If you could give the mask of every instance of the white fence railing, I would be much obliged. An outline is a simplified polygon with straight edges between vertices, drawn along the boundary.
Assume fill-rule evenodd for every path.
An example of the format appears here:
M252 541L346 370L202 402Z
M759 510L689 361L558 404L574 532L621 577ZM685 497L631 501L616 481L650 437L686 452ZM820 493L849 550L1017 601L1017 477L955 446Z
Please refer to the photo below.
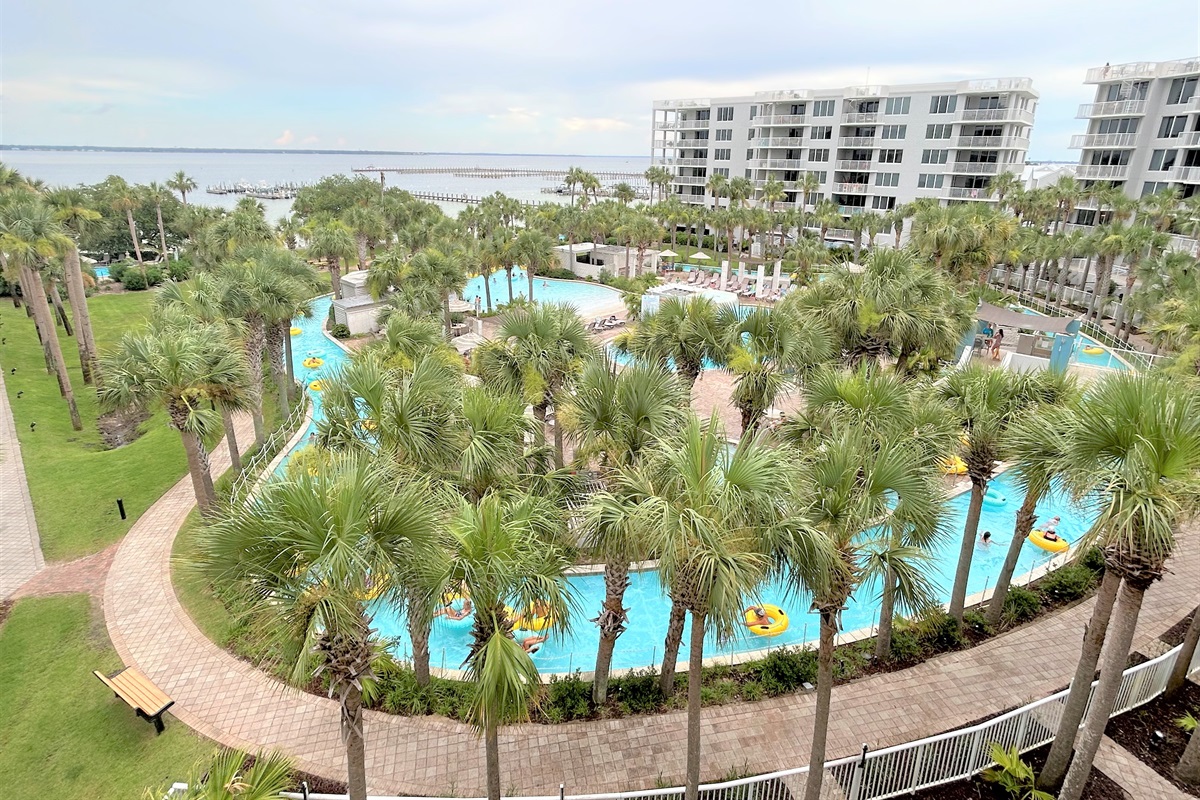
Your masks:
M872 751L864 744L862 754L825 763L825 796L851 800L882 800L899 797L930 787L965 779L992 765L989 755L989 744L995 742L1024 752L1050 743L1054 737L1069 690L1063 691L973 726L908 743ZM699 787L701 800L792 800L802 796L807 766ZM1148 702L1163 692L1182 650L1180 645L1165 654L1124 671L1112 717ZM679 800L685 795L682 787L627 792L563 795L566 800ZM345 795L307 794L308 800L345 800ZM1196 650L1189 665L1189 675L1200 671L1200 649ZM521 800L558 800L560 794L541 797L525 797ZM174 784L171 795L186 788L185 784ZM420 800L416 798L374 798L374 800ZM286 793L289 798L304 798L300 793Z
M307 415L309 400L305 392L301 402L294 407L287 418L264 442L254 455L243 463L243 470L234 480L231 487L231 498L235 501L240 500L247 491L253 487L260 477L262 471L294 435Z

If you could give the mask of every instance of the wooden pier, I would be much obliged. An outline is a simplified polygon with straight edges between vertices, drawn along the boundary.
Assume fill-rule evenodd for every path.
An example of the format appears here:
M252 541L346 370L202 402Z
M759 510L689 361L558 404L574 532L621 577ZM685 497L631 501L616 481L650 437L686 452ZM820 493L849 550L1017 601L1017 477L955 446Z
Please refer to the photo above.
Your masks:
M461 193L412 191L404 190L415 199L434 202L450 202L471 205L480 205L486 198ZM523 206L536 207L538 203L530 201L519 201Z
M475 178L510 178L539 177L549 180L564 180L568 171L564 169L517 169L482 167L369 167L352 168L352 172L359 173L380 174L381 180L384 173L401 174L448 174L456 177ZM619 180L644 179L645 175L641 172L609 171L592 172L598 179Z

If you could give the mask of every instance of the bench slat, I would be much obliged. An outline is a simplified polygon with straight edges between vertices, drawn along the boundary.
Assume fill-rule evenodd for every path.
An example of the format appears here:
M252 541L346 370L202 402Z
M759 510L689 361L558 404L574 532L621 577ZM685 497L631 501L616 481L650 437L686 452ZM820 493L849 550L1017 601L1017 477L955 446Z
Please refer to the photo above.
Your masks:
M109 678L98 672L93 672L97 677L132 707L150 716L157 716L173 704L173 700L141 673L133 668L127 668Z

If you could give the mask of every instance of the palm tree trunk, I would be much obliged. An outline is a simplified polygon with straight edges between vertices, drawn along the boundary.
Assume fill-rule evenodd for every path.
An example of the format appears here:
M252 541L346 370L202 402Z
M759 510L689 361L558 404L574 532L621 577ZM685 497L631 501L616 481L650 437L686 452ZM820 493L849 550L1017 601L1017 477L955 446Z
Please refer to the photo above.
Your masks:
M1186 681L1189 667L1194 656L1200 637L1200 608L1194 614L1191 622L1186 632L1182 643L1182 647L1175 665L1166 685L1165 694L1170 695L1182 687Z
M157 226L160 235L161 259L162 263L166 264L168 258L166 237L162 214L161 204L156 203Z
M535 442L540 446L544 446L546 441L545 434L547 408L545 404L539 404L532 407L533 415L537 423L535 433Z
M350 685L341 706L341 727L346 749L348 781L348 800L367 800L367 784L366 777L364 723L362 705L362 694L360 689Z
M557 469L562 469L564 466L564 453L563 430L559 413L559 409L555 405L555 415L553 433L554 455L554 464Z
M143 265L143 259L139 243L136 232L136 228L133 215L131 209L126 209L127 224L134 247L136 258L139 265Z
M1200 733L1193 731L1190 737L1189 742L1175 770L1175 775L1180 781L1193 786L1200 784Z
M1034 511L1041 496L1040 492L1028 491L1016 515L1014 531L987 610L987 624L994 627L1000 623L1005 601L1008 594L1013 574L1021 552L1022 547L1032 528L1035 518Z
M49 296L55 310L55 313L67 336L74 336L74 332L69 318L66 313L56 281L51 280L49 283Z
M22 296L26 298L25 308L27 316L33 320L36 333L43 351L43 356L47 374L56 374L48 335L45 329L48 322L43 321L33 300L34 292L30 285L36 280L40 280L34 275L33 271L25 267L19 267L18 280L21 290Z
M1075 754L1059 795L1059 800L1082 800L1084 786L1089 776L1102 738L1116 701L1133 638L1146 587L1142 580L1133 585L1127 580L1122 583L1112 627L1112 634L1105 643L1101 656L1100 675L1084 725L1076 742Z
M342 292L340 280L341 274L340 264L337 258L330 258L328 267L331 277L331 283L335 299L342 299Z
M250 374L249 392L251 403L251 413L254 429L256 446L261 446L265 438L265 430L263 404L264 393L262 361L265 344L265 336L262 321L248 320L248 332L244 343Z
M289 409L288 402L288 382L283 357L284 339L289 338L282 333L278 324L274 323L265 323L266 343L268 367L276 386L277 398L280 409L280 423L287 419Z
M50 359L59 384L60 392L67 404L73 430L81 431L83 426L77 406L54 323L50 318L50 312L41 277L28 268L24 268L32 294L30 300L36 316L40 316Z
M198 436L184 428L187 411L181 408L171 408L170 413L173 425L179 431L184 447L195 496L202 515L208 517L215 509L216 497L206 451Z
M430 681L430 660L429 641L431 626L425 613L425 598L419 590L409 588L407 602L408 610L407 619L408 629L412 646L413 668L416 682L420 687L428 686Z
M506 280L508 299L509 306L513 303L512 281L512 270L511 265L505 267Z
M1086 297L1086 285L1097 256L1093 255L1087 259L1079 287L1079 289Z
M623 596L629 585L629 565L622 559L606 559L604 572L605 588L605 597L600 614L596 621L600 629L600 639L593 681L593 700L599 706L606 701L612 656L617 639L625 629L626 610L623 606Z
M452 323L449 296L449 291L442 291L443 320L444 330L444 337L448 343L452 338Z
M1097 280L1085 318L1094 318L1098 323L1103 316L1105 303L1108 295L1107 289L1111 272L1111 259L1107 255L1100 259L1097 272Z
M884 576L879 620L874 658L878 663L890 659L894 617L894 608L896 585L896 575L889 565Z
M367 237L363 235L357 235L356 239L358 263L358 270L366 269L366 261L368 246Z
M287 397L289 405L296 401L296 383L294 369L292 341L291 340L290 321L281 323L284 345L285 356L284 356L287 378Z
M1060 718L1058 730L1037 783L1038 788L1054 792L1060 786L1069 766L1077 733L1091 694L1091 686L1106 636L1109 622L1121 582L1119 575L1113 569L1107 569L1098 591L1090 620L1086 626L1080 656Z
M485 727L485 750L488 800L501 800L501 783L498 742L498 725L493 715L489 715Z
M535 275L534 270L534 262L531 258L526 267L528 286L528 300L532 302L534 298L534 279Z
M972 480L971 495L949 607L949 614L961 623L963 619L967 586L968 582L975 539L980 518L983 499L986 488L986 482L979 482Z
M673 597L664 648L664 655L660 675L659 685L661 692L665 698L669 698L674 694L676 665L684 628L686 609Z
M492 308L492 302L490 288L490 283L491 273L484 272L482 275L484 279L484 285L486 305L483 310L491 312ZM573 257L571 262L574 263Z
M230 456L232 473L236 476L241 474L242 468L240 453L235 430L233 413L231 409L223 405L219 408L222 416L227 447Z
M82 373L85 384L91 384L94 379L98 387L100 382L97 353L90 321L90 314L87 303L85 287L83 283L78 249L73 244L68 249L64 259L64 272L69 302L71 306L78 331L77 339Z
M834 610L821 609L821 614L817 680L816 704L808 773L804 796L804 800L819 800L822 786L828 727L830 717L833 676L833 657L834 643L837 631Z
M701 699L705 616L693 611L690 641L689 666L687 697L688 710L687 715L687 744L685 800L698 800L700 773L701 739Z

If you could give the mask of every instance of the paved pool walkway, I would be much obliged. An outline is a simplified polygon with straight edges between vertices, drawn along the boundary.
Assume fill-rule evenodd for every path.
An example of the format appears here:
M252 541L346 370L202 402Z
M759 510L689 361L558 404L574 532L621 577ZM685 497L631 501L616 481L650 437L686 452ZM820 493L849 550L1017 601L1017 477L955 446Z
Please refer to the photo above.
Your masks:
M1 370L0 371L0 600L5 599L45 566L15 425Z
M171 542L194 502L190 481L184 477L140 518L119 547L105 587L105 618L114 645L126 663L135 664L177 701L171 713L194 729L225 744L249 748L279 748L295 757L303 769L332 777L345 777L336 702L286 687L205 639L178 602L169 579ZM874 676L835 688L828 751L830 759L857 753L864 742L876 748L919 739L1047 695L1068 684L1091 605L1089 600L967 651L945 655L907 670ZM549 726L529 725L506 728L500 736L503 782L507 794L556 794L562 782L568 794L679 785L685 766L685 713ZM408 718L368 712L366 724L369 789L376 794L480 796L485 788L483 744L466 725L436 717ZM707 709L703 715L703 779L715 781L729 772L798 766L807 762L815 697L803 694ZM1193 531L1182 534L1170 574L1147 593L1134 646L1141 648L1187 614L1196 604L1194 577L1200 570L1200 536ZM229 460L223 449L213 454L214 472L222 470Z

